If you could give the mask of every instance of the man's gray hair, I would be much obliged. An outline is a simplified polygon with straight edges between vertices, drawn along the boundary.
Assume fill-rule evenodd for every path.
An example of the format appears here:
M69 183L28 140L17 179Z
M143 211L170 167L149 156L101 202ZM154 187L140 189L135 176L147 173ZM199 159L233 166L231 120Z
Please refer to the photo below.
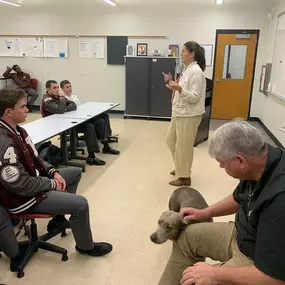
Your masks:
M211 157L220 159L226 161L232 159L238 155L249 156L257 156L261 154L266 148L266 144L260 132L254 127L245 121L235 120L237 121L232 121L223 125L215 131L211 139L209 149L209 153Z

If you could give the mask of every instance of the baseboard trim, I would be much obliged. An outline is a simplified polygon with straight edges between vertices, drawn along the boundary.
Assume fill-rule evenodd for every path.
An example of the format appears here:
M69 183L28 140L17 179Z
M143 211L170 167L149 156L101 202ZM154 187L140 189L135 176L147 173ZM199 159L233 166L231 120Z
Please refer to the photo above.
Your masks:
M273 134L260 119L261 118L255 117L249 117L248 121L254 121L259 123L267 134L274 142L279 148L284 149L285 149L281 143Z
M259 122L261 120L257 117L250 117L249 116L248 121L255 121Z

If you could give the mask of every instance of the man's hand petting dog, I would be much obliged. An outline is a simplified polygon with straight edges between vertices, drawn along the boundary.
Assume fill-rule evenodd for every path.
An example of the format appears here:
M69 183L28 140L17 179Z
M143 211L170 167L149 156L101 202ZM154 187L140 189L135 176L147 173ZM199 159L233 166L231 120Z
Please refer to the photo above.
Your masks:
M206 220L208 217L206 211L206 209L202 209L188 208L183 208L180 210L180 214L182 218L183 219L189 221L199 221Z

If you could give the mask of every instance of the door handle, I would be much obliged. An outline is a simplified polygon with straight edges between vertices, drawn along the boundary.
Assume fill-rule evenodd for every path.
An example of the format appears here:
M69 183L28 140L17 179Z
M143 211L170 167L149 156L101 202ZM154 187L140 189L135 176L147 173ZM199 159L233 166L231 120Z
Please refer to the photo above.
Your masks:
M216 83L218 83L222 81L221 79L217 78L216 79Z

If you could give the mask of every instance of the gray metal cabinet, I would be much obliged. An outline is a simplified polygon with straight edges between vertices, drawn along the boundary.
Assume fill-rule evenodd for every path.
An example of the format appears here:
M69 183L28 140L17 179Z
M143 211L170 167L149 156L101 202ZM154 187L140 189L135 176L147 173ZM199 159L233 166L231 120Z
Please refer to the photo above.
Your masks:
M125 57L126 77L126 104L125 117L133 116L135 117L158 118L171 118L171 91L166 88L163 78L162 72L171 73L175 78L177 58L157 57Z

